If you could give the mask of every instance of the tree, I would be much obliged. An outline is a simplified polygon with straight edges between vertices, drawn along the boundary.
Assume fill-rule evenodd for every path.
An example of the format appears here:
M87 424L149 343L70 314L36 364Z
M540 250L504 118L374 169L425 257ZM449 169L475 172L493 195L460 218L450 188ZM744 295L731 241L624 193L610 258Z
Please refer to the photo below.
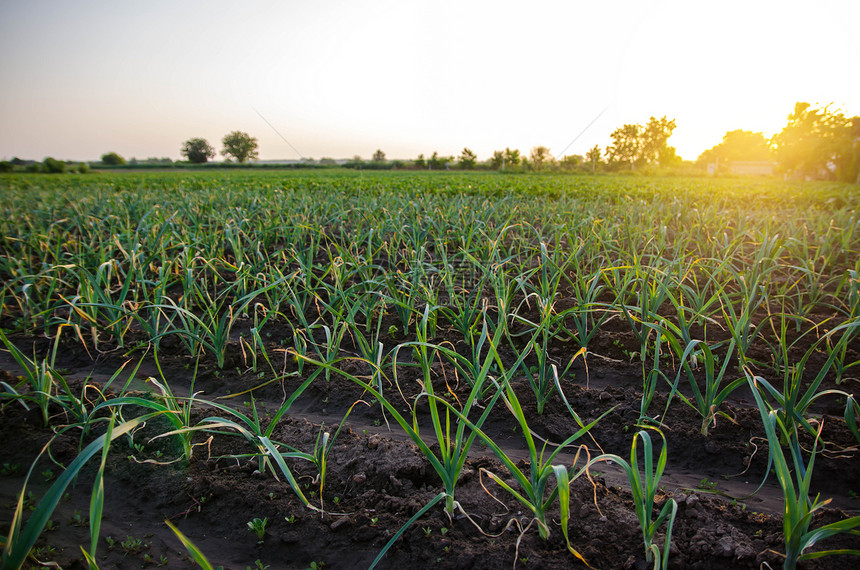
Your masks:
M186 141L181 148L180 153L187 158L189 162L198 164L207 162L211 158L216 156L216 150L210 145L206 139L200 138L193 138Z
M249 160L254 160L258 158L258 146L257 139L252 137L245 132L237 131L233 131L227 135L221 140L224 147L220 154L225 156L229 155L235 158L237 162L243 163Z
M642 127L637 124L626 124L611 133L613 144L606 148L606 153L610 163L629 163L631 171L633 170L635 162L640 157L641 147L641 133Z
M846 118L843 113L830 111L829 106L817 109L805 102L797 102L793 113L789 115L786 127L772 138L775 155L782 169L787 173L802 177L819 178L836 178L853 182L852 172L857 161L855 154L856 126L858 118L850 119Z
M659 120L652 116L643 131L641 147L641 158L647 163L657 163L664 166L670 164L676 156L675 149L668 146L667 142L676 126L674 119L670 121L664 116Z
M461 153L459 159L459 164L460 168L468 170L468 169L472 169L475 167L477 160L477 155L472 151L468 148L464 148Z
M372 159L372 161L376 163L382 163L386 162L386 156L384 152L380 149L379 149L373 154Z
M104 165L113 166L123 165L127 163L124 158L115 152L110 152L105 154L101 156L101 161Z
M422 169L422 170L427 166L426 163L423 153L419 154L417 158L413 161L413 164L416 169Z
M586 158L592 165L592 172L596 172L597 165L601 163L601 150L598 145L596 145L586 153Z
M568 171L572 171L577 170L583 161L583 157L580 155L565 155L561 160L559 165L562 170Z
M520 152L517 148L512 150L506 146L504 153L504 165L511 166L515 166L521 163L521 157Z
M63 173L66 166L64 162L58 160L51 157L46 157L42 162L42 171L46 173Z
M538 146L532 148L530 152L530 160L535 171L541 171L545 165L552 162L553 160L550 149L544 146Z
M493 154L489 161L490 167L495 170L499 170L502 166L504 162L504 155L503 151L496 150Z
M441 169L445 167L448 159L443 156L441 158L435 150L428 160L428 168L431 170L437 170Z
M769 142L763 133L741 130L726 131L721 143L705 151L698 157L696 162L699 166L704 167L709 164L717 164L719 168L723 168L729 163L735 161L771 161L773 157Z

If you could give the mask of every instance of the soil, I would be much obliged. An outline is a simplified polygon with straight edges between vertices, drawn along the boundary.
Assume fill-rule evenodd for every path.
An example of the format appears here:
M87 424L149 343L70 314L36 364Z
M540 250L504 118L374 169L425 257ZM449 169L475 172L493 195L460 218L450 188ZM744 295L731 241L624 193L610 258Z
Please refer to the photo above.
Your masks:
M191 460L179 460L175 437L150 438L170 430L165 420L153 420L134 436L135 448L125 436L112 445L105 476L106 497L97 560L102 568L192 567L185 549L164 521L171 520L217 567L328 568L367 568L396 531L444 489L439 477L416 445L368 393L337 372L328 381L319 374L278 422L270 439L311 454L322 431L333 437L321 492L318 467L299 457L286 461L316 511L305 507L279 472L277 478L253 457L254 450L241 435L196 433ZM766 472L768 452L759 412L747 387L734 392L704 436L701 416L676 396L663 417L668 390L664 381L647 411L660 419L669 449L654 514L672 497L679 505L671 539L670 568L775 568L783 565L782 494L773 475L757 490ZM450 519L438 503L405 530L379 564L378 568L584 568L565 545L556 501L550 512L550 536L542 540L528 510L487 475L493 473L517 488L507 470L486 444L475 441L454 492L459 507ZM629 356L639 348L618 318L603 325L585 360L578 358L562 383L568 401L586 424L611 409L588 434L558 454L554 462L573 466L578 444L586 444L592 458L604 451L629 459L642 397L642 364ZM626 477L616 465L602 461L571 484L570 544L595 568L647 568L643 540ZM0 411L4 473L0 478L0 532L7 535L16 497L30 464L39 456L27 489L37 499L50 485L48 469L56 476L99 431L56 430L67 421L56 410L48 429L37 412L10 401ZM178 396L191 393L251 413L251 390L275 376L264 363L255 372L238 342L231 343L223 370L211 355L201 357L195 376L195 360L185 354L180 343L166 337L159 350L160 371ZM845 425L837 396L817 402L814 412L824 426L814 466L813 493L832 501L814 517L813 527L858 514L860 471L857 442ZM126 360L132 361L107 390L116 395L127 382L129 391L155 398L154 385L143 380L161 377L150 350L133 379L129 374L144 352L112 347L109 340L87 351L72 337L64 338L55 364L78 394L87 383L103 386ZM79 547L89 545L88 511L97 460L85 468L53 515L55 530L45 530L37 544L39 561L52 560L63 568L85 568ZM526 378L519 376L511 383L540 446L546 440L550 451L578 428L559 395L552 395L541 415ZM276 340L290 335L273 327L268 351L283 378L252 391L263 424L315 369L309 364L300 372ZM383 379L384 394L405 414L414 404L425 442L432 438L426 397L416 401L420 377L403 350L397 386ZM529 455L519 426L500 400L488 417L483 429L518 466L528 472ZM437 360L431 369L434 391L460 403L468 397L469 384ZM858 557L832 556L805 562L803 568L857 568ZM26 354L47 355L51 340L20 335L12 339ZM826 540L814 548L860 548L860 536L844 534ZM549 350L556 363L566 363L576 351L573 343L557 342ZM0 373L9 384L21 373L7 353L0 353ZM369 367L349 358L338 365L342 371L361 376L369 373ZM463 349L442 322L436 340ZM268 519L262 541L247 526L255 518ZM835 385L829 376L823 387L855 392L856 380ZM225 413L197 407L190 423ZM386 351L404 340L384 335ZM764 362L768 347L755 348ZM656 540L662 547L665 525ZM39 454L49 441L50 454ZM351 408L340 432L337 426ZM661 438L652 431L657 449ZM345 342L346 354L356 348Z

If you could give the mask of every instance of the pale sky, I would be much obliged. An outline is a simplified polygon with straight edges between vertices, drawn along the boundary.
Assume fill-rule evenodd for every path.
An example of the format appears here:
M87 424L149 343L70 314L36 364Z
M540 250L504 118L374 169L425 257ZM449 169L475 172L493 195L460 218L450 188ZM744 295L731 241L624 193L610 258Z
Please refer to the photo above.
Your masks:
M379 148L391 159L433 154L457 155L468 146L484 161L496 149L548 146L554 154L583 154L594 145L608 146L611 131L625 123L645 124L651 116L674 118L678 126L669 142L683 158L693 160L733 129L760 131L769 136L781 130L796 101L830 105L850 116L860 114L860 3L856 0L807 1L763 0L454 1L262 0L203 1L3 0L0 4L0 158L93 160L112 150L128 158L179 157L183 141L203 136L220 152L222 136L237 129L259 138L260 159L292 159L302 157L369 157ZM599 115L577 142L564 149Z

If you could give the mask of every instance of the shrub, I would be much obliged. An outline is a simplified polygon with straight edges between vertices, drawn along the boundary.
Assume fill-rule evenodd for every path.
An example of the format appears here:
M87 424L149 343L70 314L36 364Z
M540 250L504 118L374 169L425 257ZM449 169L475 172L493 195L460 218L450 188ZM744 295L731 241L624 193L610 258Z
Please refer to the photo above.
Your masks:
M110 152L105 154L101 156L101 161L103 164L111 166L124 165L126 162L124 158L115 152Z

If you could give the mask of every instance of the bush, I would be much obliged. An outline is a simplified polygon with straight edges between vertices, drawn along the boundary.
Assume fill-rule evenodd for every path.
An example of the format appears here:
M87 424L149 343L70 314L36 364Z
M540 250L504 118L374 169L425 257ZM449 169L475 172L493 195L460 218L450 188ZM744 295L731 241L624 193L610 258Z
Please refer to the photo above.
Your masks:
M55 159L51 157L48 157L43 160L42 165L42 171L46 173L63 173L65 170L65 163L61 161Z
M3 161L1 162L0 163L0 173L7 173L12 172L13 168L14 168L13 164L9 161Z
M105 165L113 166L124 165L126 162L124 158L115 152L110 152L105 154L101 158L101 162Z
M89 165L85 162L80 162L78 166L77 171L82 174L85 174L89 172Z

